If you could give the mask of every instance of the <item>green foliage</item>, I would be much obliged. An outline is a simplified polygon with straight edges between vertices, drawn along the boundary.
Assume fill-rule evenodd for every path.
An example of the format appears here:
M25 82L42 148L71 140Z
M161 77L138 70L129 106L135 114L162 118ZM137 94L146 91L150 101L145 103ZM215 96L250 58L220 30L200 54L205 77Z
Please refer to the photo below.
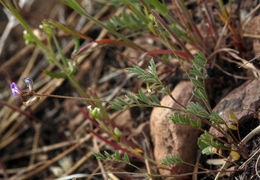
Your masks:
M213 146L207 146L206 148L202 149L202 154L209 155L213 154L215 149Z
M104 154L98 153L93 153L94 156L98 159L102 160L106 160L108 158L103 155Z
M138 0L111 0L109 4L109 5L113 6L117 8L120 6L126 4L124 5L129 5L129 4L137 6L141 6L143 4ZM159 12L163 14L167 14L168 12L168 11L167 7L158 0L143 0L145 3L151 5L156 8Z
M174 34L180 38L181 39L182 39L187 42L191 42L191 40L185 31L184 31L180 29L176 26L174 25L170 25L170 27ZM164 31L168 33L167 34L169 33L166 31Z
M32 45L36 45L36 43L32 35L28 33L26 32L28 31L24 31L23 37L25 41L26 46L27 45L32 44Z
M141 89L140 91L139 89L138 94L133 95L127 94L126 97L130 102L130 103L125 100L124 100L121 98L116 98L117 102L111 102L110 104L110 108L117 110L122 110L125 108L122 106L130 107L134 105L135 106L143 104L152 105L160 105L160 101L158 99L155 95L149 95L149 98Z
M55 34L55 28L50 24L45 21L43 21L42 26L42 28L46 35L50 37Z
M196 68L200 68L199 67L203 69L204 69L206 68L206 64L207 60L205 56L199 51L195 56L194 61L193 59L193 64Z
M113 17L105 24L89 15L85 11L76 0L61 0L62 2L102 27L108 30L122 40L123 40L133 47L140 47L135 44L117 31L122 29L139 30L144 31L150 29L154 34L160 38L165 34L165 39L166 45L169 45L166 40L170 35L170 31L167 25L162 24L164 18L169 23L168 8L159 0L111 0L109 4L117 7L124 5L129 8L131 12L125 11L121 14ZM66 57L58 41L55 36L55 28L59 28L68 31L74 36L75 44L75 48L74 53L79 50L80 42L78 38L83 36L77 36L77 32L60 24L54 25L46 21L43 25L43 29L47 37L48 46L45 46L32 32L27 24L17 14L16 17L29 33L24 35L26 42L35 44L42 48L50 62L59 67L61 73L57 73L45 71L45 74L54 78L64 78L68 77L69 79L83 96L88 97L80 87L72 76L76 69L70 63ZM224 120L216 113L211 111L209 105L205 88L206 65L207 61L206 57L199 51L193 61L193 68L189 72L189 77L195 88L193 91L194 96L203 101L207 107L208 111L203 108L200 104L191 102L185 111L188 115L175 114L169 118L174 124L181 125L188 125L197 128L201 128L201 121L189 118L190 114L201 118L209 119L212 125L224 124ZM147 71L135 65L127 69L139 78L144 79L149 87L147 94L140 89L137 94L131 95L126 95L127 100L120 98L116 98L116 102L111 102L110 107L117 110L124 110L124 106L129 107L141 105L157 106L160 105L160 100L153 94L159 90L165 94L170 94L170 91L163 85L156 72L156 68L154 60L152 59ZM214 149L231 148L215 140L206 130L198 139L198 145L202 150L202 154L212 154ZM103 160L111 160L126 163L133 166L130 162L128 155L125 152L122 157L118 150L112 155L105 151L104 154L98 153L93 153L97 158ZM104 108L101 104L99 109L94 109L90 111L91 116L97 120L101 127L107 132L116 136L118 141L122 134L119 129L115 128L113 132L100 120L101 112ZM171 28L174 35L178 38L179 37L188 42L192 42L186 32L173 25ZM175 157L171 155L162 161L163 166L175 163L185 163L179 156ZM155 17L150 9L151 7L155 7L158 12L158 16L157 20L161 19L160 24L156 24L159 29L164 26L165 30L157 31L154 29ZM60 56L62 64L56 60L56 54L52 49L53 42ZM235 122L238 120L231 110L230 117ZM159 14L166 15L162 19ZM150 82L154 86L149 86Z
M223 144L217 141L215 141L213 136L211 135L206 131L199 137L198 141L198 145L199 147L202 151L202 153L207 154L207 155L212 154L212 149L215 148L217 148L215 149L226 147Z
M96 108L91 109L93 108L89 108L89 114L90 114L92 118L98 120L96 119L100 119L101 115L101 111L100 108L94 107Z
M194 78L190 78L190 79L196 88L201 88L202 89L204 87L202 83L198 80Z
M115 102L111 102L110 104L110 108L117 110L123 110L122 104L121 106L120 104Z
M138 93L139 92L136 96L137 97L139 97L137 98L146 104L149 104L149 100L148 99L142 90L139 89Z
M74 49L72 54L76 54L79 50L80 46L80 43L79 38L78 38L75 36L73 36L73 38L75 45Z
M159 105L160 105L160 102L158 98L156 98L158 97L154 95L150 95L151 100L155 103Z
M194 75L195 76L200 77L198 78L203 78L203 75L199 69L195 66L194 65L192 70L190 70L190 73Z
M191 102L189 106L187 108L186 112L187 112L195 116L205 118L209 118L210 114L199 104L197 103Z
M115 99L123 105L129 106L130 104L121 98L119 97L118 97Z
M194 89L192 92L197 98L202 100L203 102L207 102L208 101L206 92L202 89L196 88L198 89Z
M168 118L175 124L180 125L185 125L192 126L196 128L201 128L201 122L200 120L196 120L196 121L188 117L188 115L183 116L179 114L176 113L172 116Z
M234 114L232 110L229 111L229 116L232 121L237 122L238 120L238 119L235 114Z
M106 24L109 28L114 30L117 31L121 29L139 30L144 30L146 27L146 23L142 22L144 21L139 18L139 17L132 13L126 14L126 12L124 12L119 16L113 16Z
M210 116L210 121L211 121L217 124L224 124L225 123L223 119L215 112L212 112Z
M114 129L114 133L118 141L121 137L122 135L122 133L117 127L115 128Z
M72 0L61 0L61 2L62 2L73 9L79 13L83 15L84 13L85 15L85 10L76 2L78 1Z
M121 157L119 151L114 151L116 152L112 155L110 154L106 151L104 151L104 155L101 153L93 153L93 154L97 159L104 160L110 160L120 162L124 162L130 165L132 165L127 154L125 152L123 156L124 157Z
M182 163L183 161L177 154L175 157L172 155L168 156L170 157L165 157L162 162L161 164L166 165L168 165L176 163Z
M111 0L109 3L109 5L113 6L117 8L125 3L124 2L123 0ZM127 0L130 1L128 2L132 4L139 5L140 7L141 3L139 0L138 0ZM144 0L146 1L148 0Z
M148 88L151 88L147 91L149 92L147 96L142 90L138 90L138 94L134 95L129 95L131 94L126 95L126 97L130 102L125 101L121 98L116 98L117 102L112 102L110 107L117 110L122 110L124 105L125 106L130 107L134 105L139 105L144 104L153 106L160 105L160 101L159 100L150 90L161 89L163 93L168 93L168 92L163 86L161 81L156 73L156 69L155 64L153 60L151 60L147 71L146 71L141 68L137 66L135 66L126 69L129 70L129 71L140 78L144 79L147 83L153 83L154 86Z
M131 103L140 104L136 97L133 96L129 94L130 95L126 95L127 98L131 101L133 102Z
M143 6L141 2L136 0L112 0L109 4L118 8L119 6L124 5L130 9L132 11L128 13L124 12L122 14L114 16L109 20L108 21L106 25L111 29L115 31L117 31L121 29L130 29L131 31L136 30L140 30L144 31L145 29L148 30L148 25L147 27L148 22L148 18L146 17L141 9L143 9L142 6Z
M153 5L159 12L163 14L167 14L168 12L168 11L167 7L158 0L149 0L149 2L148 0L149 4Z
M195 87L194 91L193 89L193 94L199 99L203 101L206 106L209 106L208 100L205 88L204 79L205 81L206 69L206 64L207 60L201 52L198 52L194 58L193 63L193 68L194 69L190 70L190 75L194 77L190 77L190 79Z
M137 66L133 66L132 68L127 68L127 70L128 70L139 78L143 79L147 82L150 83L154 83L154 86L150 88L152 89L163 88L162 82L160 80L157 74L156 73L156 69L154 60L152 59L150 62L150 66L148 67L148 71L146 71L141 68Z
M46 74L46 75L51 77L54 78L66 78L67 77L66 73L61 73L63 72L60 73L52 72L45 70L42 71Z
M130 161L128 156L125 152L123 156L123 161L127 163L128 164L130 164Z
M67 68L69 67L69 65L68 61L63 52L62 49L59 44L57 39L56 38L54 34L53 36L52 36L56 47L60 56L64 66Z

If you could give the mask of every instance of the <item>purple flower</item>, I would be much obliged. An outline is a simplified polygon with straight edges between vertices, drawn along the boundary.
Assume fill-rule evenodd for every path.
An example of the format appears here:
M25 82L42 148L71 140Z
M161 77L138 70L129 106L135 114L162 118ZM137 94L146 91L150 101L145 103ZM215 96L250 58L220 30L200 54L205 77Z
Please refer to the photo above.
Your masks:
M13 82L10 86L13 96L19 96L20 92L21 94L21 89L17 84Z

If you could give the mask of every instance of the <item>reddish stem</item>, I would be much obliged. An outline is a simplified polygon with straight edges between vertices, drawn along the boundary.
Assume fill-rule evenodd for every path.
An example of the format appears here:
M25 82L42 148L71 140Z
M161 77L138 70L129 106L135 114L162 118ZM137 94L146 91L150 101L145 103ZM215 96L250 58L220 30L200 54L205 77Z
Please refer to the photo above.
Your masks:
M110 141L104 138L98 134L91 130L90 129L91 133L92 133L101 140L105 142L107 144L118 150L121 150L123 152L127 153L127 154L135 157L143 161L144 163L144 159L128 150L123 148L117 144Z
M25 112L18 107L10 104L5 101L1 99L0 100L0 104L2 104L13 110L18 112L27 117L33 119L38 119L36 117L32 115Z

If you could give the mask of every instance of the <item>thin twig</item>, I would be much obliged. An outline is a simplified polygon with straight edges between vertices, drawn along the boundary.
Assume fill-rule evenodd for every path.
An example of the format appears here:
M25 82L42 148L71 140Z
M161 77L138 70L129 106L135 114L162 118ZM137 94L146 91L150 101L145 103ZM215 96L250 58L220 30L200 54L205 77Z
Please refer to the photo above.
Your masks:
M18 112L28 118L34 119L38 119L36 117L30 114L29 114L18 107L10 104L7 102L1 99L0 100L0 104L1 104L13 110Z
M244 169L247 164L251 161L254 156L260 152L260 148L251 155L250 156L238 169Z
M257 160L255 164L255 170L256 174L260 180L260 176L258 172L258 168L259 166L258 165L260 157L260 155L259 153Z
M197 180L198 178L197 174L196 174L198 171L199 167L199 163L201 155L201 151L199 150L198 149L196 158L196 162L193 172L194 174L192 176L192 180Z
M241 24L244 25L245 22L246 24L246 22L250 16L251 16L260 8L260 4L258 4L246 17L242 20Z
M215 68L216 67L225 74L232 77L236 79L245 79L246 80L253 79L253 78L241 76L230 73L224 70L222 67L217 64L215 64Z

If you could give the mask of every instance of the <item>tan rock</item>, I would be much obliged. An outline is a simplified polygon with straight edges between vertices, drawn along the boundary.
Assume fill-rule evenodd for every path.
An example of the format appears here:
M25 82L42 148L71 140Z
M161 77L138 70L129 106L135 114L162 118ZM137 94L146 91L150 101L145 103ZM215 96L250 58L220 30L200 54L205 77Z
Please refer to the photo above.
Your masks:
M156 161L161 162L167 156L171 155L175 156L178 155L185 161L191 163L195 163L196 158L197 146L197 139L199 135L199 131L192 127L184 126L177 126L172 123L168 118L175 113L169 109L155 108L154 109L151 115L150 121L151 135L153 139L154 147L154 154ZM186 105L189 103L192 96L192 90L193 84L189 81L184 81L179 83L172 92L173 97L182 104ZM176 172L181 173L192 172L194 168L181 164L174 164L172 169ZM169 96L165 96L161 102L162 105L176 108L180 108ZM165 175L170 173L169 171L160 169L160 173Z
M230 110L232 111L239 120L239 124L243 124L247 123L245 121L249 120L258 110L260 106L260 80L249 80L243 84L239 87L230 92L226 97L221 100L213 110L213 111L217 113L224 119L227 124L232 124L233 121L230 118ZM215 128L210 128L210 133L218 137L223 137L223 135L218 132ZM223 125L222 127L227 131L227 128Z

